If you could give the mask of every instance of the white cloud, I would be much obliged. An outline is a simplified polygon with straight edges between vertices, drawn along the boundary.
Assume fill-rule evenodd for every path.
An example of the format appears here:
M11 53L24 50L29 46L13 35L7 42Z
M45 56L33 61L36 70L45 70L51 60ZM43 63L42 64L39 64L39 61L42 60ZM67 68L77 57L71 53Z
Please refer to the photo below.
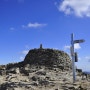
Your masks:
M21 53L25 55L30 51L28 50L23 50Z
M90 56L86 56L85 59L90 59Z
M43 24L35 22L36 23L29 23L26 25L22 25L22 28L38 28L46 26L48 24Z
M24 57L22 56L20 56L20 60L23 61L24 59Z
M81 48L79 43L75 43L77 44L74 44L74 48L76 49L80 49Z
M78 60L82 60L81 57L78 57Z
M20 57L19 58L22 62L27 54L28 54L29 50L24 50L20 52Z
M69 45L65 45L64 48L64 50L70 49L70 46Z
M86 61L87 59L89 63L90 61L90 56L86 56L85 59Z
M75 43L77 44L74 44L74 49L80 49L81 48L79 43ZM64 50L70 49L70 45L65 45L64 48Z
M90 0L63 0L59 6L59 8L58 6L59 11L63 11L65 14L70 15L68 14L73 14L77 16L82 17L87 16L85 17L90 17Z

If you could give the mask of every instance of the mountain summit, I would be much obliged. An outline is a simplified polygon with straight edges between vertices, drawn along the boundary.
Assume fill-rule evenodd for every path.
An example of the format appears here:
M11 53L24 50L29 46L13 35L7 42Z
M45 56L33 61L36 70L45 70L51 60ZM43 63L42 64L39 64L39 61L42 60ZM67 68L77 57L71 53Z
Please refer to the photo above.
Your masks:
M31 64L36 65L42 65L50 67L51 65L51 67L56 66L58 66L56 67L60 66L64 68L69 68L67 69L71 68L71 61L69 55L63 51L52 49L47 48L49 49L38 48L40 49L33 49L29 51L24 60L25 65L26 64L28 64L33 65Z
M76 83L74 85L73 82L72 65L71 60L68 54L63 51L58 50L54 49L47 48L43 48L41 44L40 48L36 49L31 49L26 56L24 60L24 61L16 63L12 63L5 65L1 65L0 68L0 90L90 90L90 81L89 83L90 78L89 76L87 81L87 78L84 76L87 74L83 74L82 71L83 70L77 69L76 77L77 77ZM83 75L83 79L82 77Z

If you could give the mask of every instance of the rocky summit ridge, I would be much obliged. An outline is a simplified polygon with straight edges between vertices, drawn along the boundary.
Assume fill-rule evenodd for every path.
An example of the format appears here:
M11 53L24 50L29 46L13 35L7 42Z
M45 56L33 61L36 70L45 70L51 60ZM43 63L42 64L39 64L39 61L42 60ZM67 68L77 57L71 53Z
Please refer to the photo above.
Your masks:
M63 51L47 48L42 48L42 45L40 48L36 49L31 49L25 57L24 61L16 63L12 63L5 65L0 65L0 90L90 90L90 76L83 73L81 69L77 69L76 72L77 70L76 76L77 78L75 83L73 83L72 74L72 63L70 58L68 54Z

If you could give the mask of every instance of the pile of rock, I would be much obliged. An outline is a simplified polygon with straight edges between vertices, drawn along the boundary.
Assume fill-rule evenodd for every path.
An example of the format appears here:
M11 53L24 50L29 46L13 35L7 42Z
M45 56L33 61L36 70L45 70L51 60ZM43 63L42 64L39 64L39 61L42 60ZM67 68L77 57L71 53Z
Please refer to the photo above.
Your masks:
M69 55L63 51L56 50L52 49L45 49L41 48L43 49L40 48L38 49L33 49L29 51L24 60L24 63L27 64L29 63L30 65L35 64L33 65L38 65L51 66L52 67L53 66L60 67L66 69L64 68L68 69L71 68L71 61Z

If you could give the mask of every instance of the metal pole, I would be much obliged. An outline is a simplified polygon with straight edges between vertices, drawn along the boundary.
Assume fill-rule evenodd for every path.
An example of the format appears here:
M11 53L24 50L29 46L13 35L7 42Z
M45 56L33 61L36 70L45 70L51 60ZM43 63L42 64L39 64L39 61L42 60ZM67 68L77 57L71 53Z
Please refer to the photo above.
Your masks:
M74 39L74 34L72 32L71 37L71 45L72 55L71 53L72 59L72 64L73 76L73 82L74 84L76 79L75 74L75 61L74 48L74 42L73 37Z

